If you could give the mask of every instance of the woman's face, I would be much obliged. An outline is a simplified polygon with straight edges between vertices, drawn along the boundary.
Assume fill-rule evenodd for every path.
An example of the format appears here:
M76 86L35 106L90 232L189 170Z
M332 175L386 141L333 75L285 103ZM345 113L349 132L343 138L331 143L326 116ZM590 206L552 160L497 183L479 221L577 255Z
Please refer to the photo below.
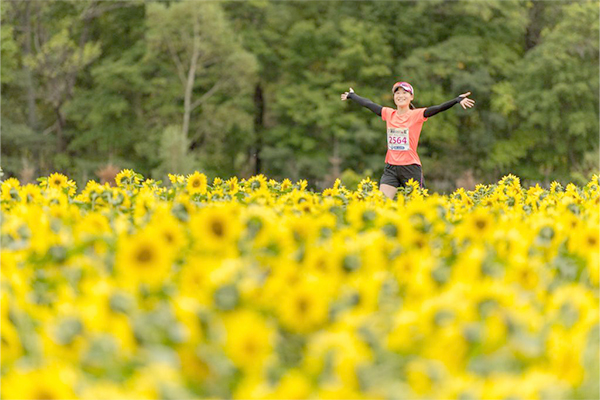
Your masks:
M400 87L395 91L394 96L394 100L395 104L399 107L409 106L410 102L414 99L414 95Z

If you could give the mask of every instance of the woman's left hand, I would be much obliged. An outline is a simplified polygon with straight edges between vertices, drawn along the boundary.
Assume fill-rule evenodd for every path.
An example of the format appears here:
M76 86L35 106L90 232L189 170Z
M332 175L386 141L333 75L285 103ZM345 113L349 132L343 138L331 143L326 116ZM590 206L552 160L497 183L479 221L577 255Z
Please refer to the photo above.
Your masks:
M469 92L462 94L458 97L462 97L463 98L460 102L460 104L463 108L464 109L473 107L475 102L474 100L468 98L468 97L471 93L472 92Z

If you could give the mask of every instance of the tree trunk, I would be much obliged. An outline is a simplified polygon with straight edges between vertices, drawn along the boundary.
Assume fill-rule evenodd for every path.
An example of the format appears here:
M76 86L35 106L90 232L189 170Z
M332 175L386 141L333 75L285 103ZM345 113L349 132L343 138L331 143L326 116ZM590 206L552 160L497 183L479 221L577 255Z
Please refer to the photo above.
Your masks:
M262 167L262 162L260 154L263 144L262 139L264 128L264 99L262 87L260 83L258 83L255 89L254 100L255 107L256 107L254 123L255 139L254 143L251 149L251 159L253 160L254 170L254 174L257 175L261 173Z
M28 123L28 125L33 131L37 130L38 125L36 109L36 97L35 88L33 82L33 75L31 69L23 63L23 68L25 83L27 90ZM31 20L31 16L30 3L26 3L26 8L24 21L23 25L25 30L24 51L24 58L32 53L32 43Z
M339 142L338 138L334 134L333 139L333 154L330 158L331 166L331 182L327 182L333 184L336 178L339 178L341 174L340 167L341 163L341 159L339 156Z
M57 118L57 138L56 149L57 153L61 153L65 151L66 147L66 144L63 132L65 125L65 119L60 109L61 105L55 107L55 111Z
M546 6L543 1L533 1L532 6L529 12L529 23L526 30L525 41L525 47L526 51L530 50L538 44L541 35L541 31L544 25L544 11Z
M184 112L182 130L184 142L188 138L190 119L190 115L193 108L191 102L198 60L200 51L199 48L199 43L200 38L198 22L196 18L194 18L193 35L193 48L190 66L188 73L184 96Z

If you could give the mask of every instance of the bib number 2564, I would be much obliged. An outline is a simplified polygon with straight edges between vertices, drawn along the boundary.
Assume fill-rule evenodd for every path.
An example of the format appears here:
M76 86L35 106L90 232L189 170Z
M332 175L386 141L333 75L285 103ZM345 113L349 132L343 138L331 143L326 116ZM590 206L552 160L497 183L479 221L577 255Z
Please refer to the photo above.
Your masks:
M409 150L410 146L409 139L409 132L407 128L388 128L387 132L388 150L404 151Z

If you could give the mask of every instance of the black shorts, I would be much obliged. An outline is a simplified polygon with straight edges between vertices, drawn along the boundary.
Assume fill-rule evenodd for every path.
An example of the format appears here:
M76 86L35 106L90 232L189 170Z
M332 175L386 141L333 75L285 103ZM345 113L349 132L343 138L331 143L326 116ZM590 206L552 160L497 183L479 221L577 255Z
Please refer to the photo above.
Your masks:
M385 165L383 174L380 181L380 185L385 184L393 186L397 188L400 186L404 186L409 179L413 179L420 184L420 187L423 188L423 175L421 166L417 164L405 165L393 165L386 163Z

